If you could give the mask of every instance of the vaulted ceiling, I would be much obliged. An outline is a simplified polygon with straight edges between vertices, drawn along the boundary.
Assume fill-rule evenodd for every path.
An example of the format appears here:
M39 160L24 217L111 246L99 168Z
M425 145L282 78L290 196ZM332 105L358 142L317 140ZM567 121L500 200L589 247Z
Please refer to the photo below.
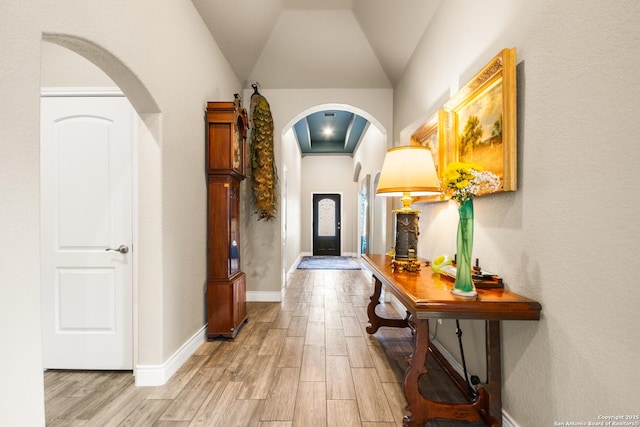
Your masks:
M393 88L401 76L432 17L442 0L191 0L235 73L246 89L257 82L261 88L276 89L352 88ZM313 135L321 131L332 122L336 123L336 115L325 116L322 111L317 117L308 117L300 121L309 126L306 130L311 137L309 147L313 147ZM345 127L340 144L335 143L340 137L334 134L332 146L325 145L323 150L333 152L341 144L343 153L350 148ZM305 149L301 133L296 131L303 153ZM358 131L351 126L351 138ZM315 147L322 146L320 138ZM318 123L319 129L315 129L314 123ZM302 123L297 126L302 131Z

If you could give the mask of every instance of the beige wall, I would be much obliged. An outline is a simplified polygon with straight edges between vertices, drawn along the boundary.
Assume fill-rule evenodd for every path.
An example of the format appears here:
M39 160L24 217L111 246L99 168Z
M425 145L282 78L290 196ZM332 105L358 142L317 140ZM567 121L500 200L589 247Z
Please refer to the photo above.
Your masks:
M41 85L43 88L52 87L81 87L85 88L116 87L116 84L100 69L87 59L72 51L66 48L56 44L43 41L41 55Z
M39 98L41 83L42 38L70 47L96 63L128 96L144 123L139 149L139 226L138 230L139 290L137 311L139 320L138 363L148 365L162 364L204 324L205 249L206 203L204 171L204 109L207 100L230 100L241 87L190 2L116 1L104 5L68 0L54 2L6 0L2 4L0 48L0 192L3 200L0 206L0 335L4 345L1 367L0 408L3 425L44 425L40 324L39 266Z
M290 140L283 136L297 121L312 112L328 108L341 108L361 114L387 135L391 134L393 116L392 89L260 89L260 93L268 100L274 121L274 137L276 161L279 175L288 155L284 154L283 144ZM245 245L243 251L243 270L247 276L248 299L254 295L261 299L279 300L283 281L282 266L290 261L283 261L281 230L283 217L279 215L270 222L260 221L253 215L243 215L243 235L252 238L252 245ZM310 251L310 246L304 241L311 232L305 218L305 209L309 209L310 197L302 188L300 194L300 252ZM290 169L286 180L290 182L297 180L302 183L305 166L301 164L300 175ZM348 172L340 171L354 185L352 199L358 189L353 182L353 164L350 163ZM244 98L249 99L253 90L244 90ZM351 239L355 239L355 226L351 233ZM245 201L245 208L249 213L248 201ZM287 264L284 268L288 269L293 266ZM288 229L288 233L296 231ZM357 220L354 215L351 220Z
M284 169L280 177L286 182L283 182L281 188L286 188L282 194L282 199L286 205L285 210L286 217L283 221L283 228L282 233L285 239L285 253L283 263L283 278L286 278L286 272L295 267L301 252L301 195L301 178L302 174L301 165L302 162L300 148L292 128L290 128L283 137L282 149L283 153L283 169L287 168L285 173Z
M387 214L387 204L388 198L379 196L375 196L375 177L379 173L386 153L387 145L391 145L386 133L383 133L380 129L375 126L369 125L354 155L354 164L360 163L362 168L359 175L358 188L360 192L364 180L369 176L369 206L368 210L369 220L369 253L384 253L388 251L391 245L386 245ZM358 203L358 217L361 216L359 201ZM360 234L358 234L358 239L360 239Z
M503 408L519 426L551 426L556 421L598 421L598 415L636 414L640 406L635 375L640 350L638 304L640 293L635 277L639 269L638 246L640 205L636 196L636 163L640 158L638 104L640 98L639 3L632 0L614 2L498 0L486 1L454 0L443 2L394 94L396 135L410 134L416 124L437 110L457 86L461 86L504 47L516 47L518 68L518 191L476 199L474 257L479 257L483 267L503 276L509 289L542 302L541 322L503 322ZM420 252L427 257L455 253L456 209L449 203L422 205ZM482 323L463 322L465 353L472 373L484 378ZM437 337L455 356L459 353L451 321L438 328Z

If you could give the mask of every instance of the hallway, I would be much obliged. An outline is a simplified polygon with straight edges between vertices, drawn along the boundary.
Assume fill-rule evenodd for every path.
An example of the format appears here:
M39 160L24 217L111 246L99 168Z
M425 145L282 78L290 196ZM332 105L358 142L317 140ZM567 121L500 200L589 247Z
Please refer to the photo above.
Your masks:
M102 372L49 371L45 373L45 398L47 426L202 426L309 427L313 426L348 427L387 427L402 426L405 403L401 382L406 365L405 358L411 351L411 335L409 330L383 328L372 336L366 334L367 319L366 308L374 285L367 270L297 270L291 274L281 303L248 303L249 321L243 327L235 341L219 340L204 343L164 386L136 388L130 372ZM445 398L452 392L446 383L430 381L420 385L430 389L429 397ZM389 316L399 317L390 304L377 307ZM428 426L474 425L474 423L430 422ZM442 374L429 365L433 373Z

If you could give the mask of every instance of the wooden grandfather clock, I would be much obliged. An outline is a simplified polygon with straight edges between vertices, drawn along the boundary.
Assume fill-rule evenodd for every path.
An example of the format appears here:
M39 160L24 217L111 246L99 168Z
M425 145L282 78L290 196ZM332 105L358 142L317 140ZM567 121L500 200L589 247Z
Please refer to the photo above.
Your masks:
M208 102L207 107L207 143L206 162L208 202L207 259L207 335L208 339L220 336L235 338L242 324L247 320L246 299L246 275L241 271L240 254L240 182L245 179L245 146L248 124L247 112L240 104L240 99L236 98L235 102Z

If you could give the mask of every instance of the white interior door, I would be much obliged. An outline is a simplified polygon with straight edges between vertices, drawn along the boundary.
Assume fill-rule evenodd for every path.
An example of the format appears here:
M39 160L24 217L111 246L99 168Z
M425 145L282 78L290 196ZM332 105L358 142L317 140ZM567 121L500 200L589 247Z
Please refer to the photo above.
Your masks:
M133 366L132 331L132 171L133 109L125 97L44 97L41 106L41 290L44 368L54 369L101 369L130 370ZM122 247L121 251L107 250Z

